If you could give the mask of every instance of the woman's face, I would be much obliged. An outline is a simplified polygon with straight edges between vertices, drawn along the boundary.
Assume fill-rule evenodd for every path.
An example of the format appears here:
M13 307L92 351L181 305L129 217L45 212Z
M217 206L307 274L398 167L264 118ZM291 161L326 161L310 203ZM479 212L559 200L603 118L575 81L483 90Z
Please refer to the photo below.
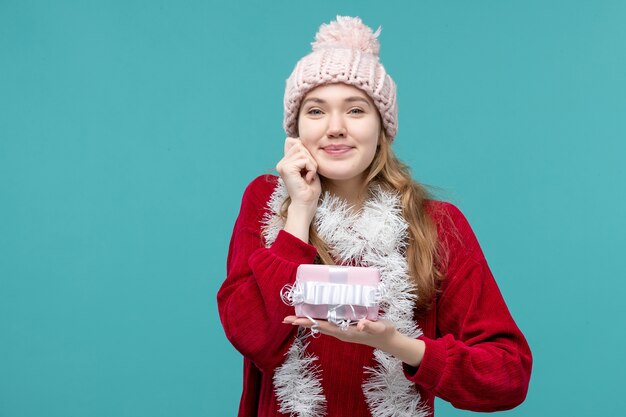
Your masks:
M372 162L376 153L381 126L378 110L367 94L355 87L340 83L318 86L306 94L302 102L298 118L299 138L318 164L318 173L327 179L343 181L361 177Z

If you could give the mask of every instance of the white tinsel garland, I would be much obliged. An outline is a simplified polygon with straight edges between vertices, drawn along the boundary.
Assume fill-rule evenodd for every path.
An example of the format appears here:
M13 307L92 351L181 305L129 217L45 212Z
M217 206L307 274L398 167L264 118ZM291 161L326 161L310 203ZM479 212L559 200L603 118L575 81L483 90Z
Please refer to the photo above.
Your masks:
M325 192L317 209L314 220L318 234L328 245L334 258L344 263L378 268L385 288L385 295L380 305L382 311L381 318L391 321L401 333L412 338L420 337L421 331L412 316L415 305L414 285L409 275L408 265L404 254L406 246L408 225L403 217L400 198L397 193L387 191L378 185L370 188L370 195L359 212L353 213L347 203L338 197ZM306 353L306 332L300 331L286 356L286 360L275 372L274 383L281 412L301 417L320 416L324 414L325 402L315 356ZM429 415L429 410L421 402L421 398L413 383L407 380L403 374L401 361L383 351L376 349L373 354L378 366L366 369L370 376L363 385L363 391L373 417L423 417ZM267 248L274 242L280 230L284 228L284 220L279 217L280 208L289 195L281 178L268 203L269 213L263 220L263 234Z
M286 361L275 373L273 378L281 413L286 413L303 417L316 417L324 414L324 404L325 400L319 376L320 371L315 364L316 357L305 352L307 346L304 342L305 336L304 328L299 328L298 335L288 352Z

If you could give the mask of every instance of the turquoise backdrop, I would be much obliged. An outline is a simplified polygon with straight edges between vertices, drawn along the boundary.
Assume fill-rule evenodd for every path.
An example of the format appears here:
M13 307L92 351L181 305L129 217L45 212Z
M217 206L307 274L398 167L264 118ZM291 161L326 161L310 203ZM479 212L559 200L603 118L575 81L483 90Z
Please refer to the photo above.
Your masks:
M507 416L622 416L625 335L623 306L626 290L623 262L626 245L626 24L626 1L561 1L294 1L0 1L0 417L235 416L241 387L241 357L225 338L217 314L216 293L225 276L227 248L243 190L255 176L271 170L280 158L285 134L281 127L283 85L297 60L308 52L318 25L340 15L358 15L371 27L383 26L380 58L399 86L399 133L394 146L400 158L411 165L416 179L441 188L439 196L458 205L471 222L512 313L529 340L534 354L533 374L527 401ZM439 400L437 416L470 416Z

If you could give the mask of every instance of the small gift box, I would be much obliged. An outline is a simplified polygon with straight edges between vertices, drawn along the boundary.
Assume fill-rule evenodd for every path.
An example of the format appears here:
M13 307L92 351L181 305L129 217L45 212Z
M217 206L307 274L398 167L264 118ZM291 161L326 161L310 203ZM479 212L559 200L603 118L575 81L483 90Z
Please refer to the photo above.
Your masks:
M295 284L283 290L282 298L287 303L295 307L296 316L327 320L340 325L366 318L373 321L378 319L379 303L381 295L380 276L378 269L370 267L333 266L329 265L303 264L298 267Z

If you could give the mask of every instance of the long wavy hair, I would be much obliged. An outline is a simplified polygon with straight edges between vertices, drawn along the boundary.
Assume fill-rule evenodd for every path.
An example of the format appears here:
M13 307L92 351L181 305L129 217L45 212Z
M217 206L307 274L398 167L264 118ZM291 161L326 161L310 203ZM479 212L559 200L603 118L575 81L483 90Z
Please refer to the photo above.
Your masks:
M395 190L401 197L403 215L409 226L408 239L405 255L407 260L410 275L415 284L417 297L416 306L419 314L427 311L430 307L437 290L439 283L444 277L438 266L438 257L443 256L442 249L438 243L437 229L426 209L427 202L433 199L430 191L423 185L412 179L409 167L397 159L385 134L384 129L381 129L378 148L374 158L367 170L362 193L374 182L388 189ZM313 221L309 230L309 243L317 248L319 261L324 264L335 265L335 261L331 255L329 248L317 232ZM280 214L283 218L287 218L287 210L291 201L288 197L281 208ZM326 190L325 179L320 176L323 195Z

